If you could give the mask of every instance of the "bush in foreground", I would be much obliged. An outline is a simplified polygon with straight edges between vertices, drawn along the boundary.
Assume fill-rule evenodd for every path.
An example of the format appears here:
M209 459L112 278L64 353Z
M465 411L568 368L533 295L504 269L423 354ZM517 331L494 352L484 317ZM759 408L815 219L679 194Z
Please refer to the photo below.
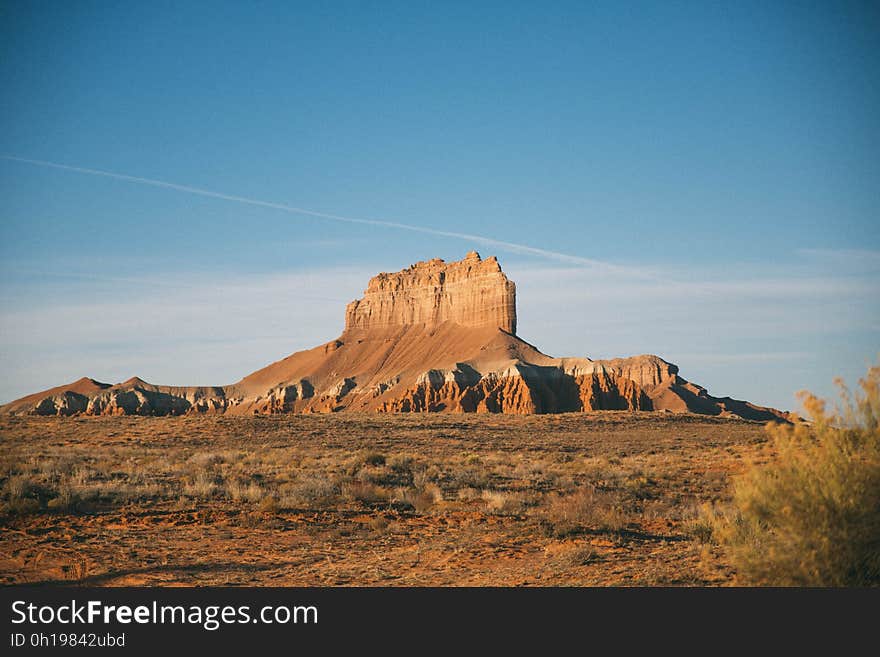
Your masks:
M755 584L790 586L880 586L880 366L873 367L860 382L861 393L852 396L840 380L842 409L829 414L825 402L808 393L801 393L806 411L813 417L813 423L799 422L792 425L768 425L773 451L767 462L753 464L734 481L732 508L712 517L713 532L742 578Z

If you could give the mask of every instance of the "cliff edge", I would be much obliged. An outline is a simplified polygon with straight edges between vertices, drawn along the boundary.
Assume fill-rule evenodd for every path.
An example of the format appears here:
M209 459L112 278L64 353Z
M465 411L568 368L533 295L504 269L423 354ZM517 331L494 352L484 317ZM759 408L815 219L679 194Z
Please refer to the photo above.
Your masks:
M495 257L482 260L477 252L470 252L462 261L447 263L440 259L417 263L398 273L381 273L370 280L363 298L352 302L346 308L346 332L358 329L372 330L421 324L435 326L448 321L467 328L484 327L498 328L510 334L516 334L515 284L507 279Z

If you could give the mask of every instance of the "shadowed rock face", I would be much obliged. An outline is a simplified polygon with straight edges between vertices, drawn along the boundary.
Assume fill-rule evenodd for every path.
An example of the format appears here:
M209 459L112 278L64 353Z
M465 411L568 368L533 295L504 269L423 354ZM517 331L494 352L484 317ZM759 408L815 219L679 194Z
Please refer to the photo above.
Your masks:
M550 357L516 336L515 284L507 279L495 257L484 260L474 251L458 262L448 263L438 259L416 264L400 272L372 277L362 298L347 305L345 330L339 338L310 350L296 353L251 374L235 384L221 387L177 387L152 385L136 377L112 386L85 378L74 383L31 395L1 407L0 412L44 415L111 414L158 415L215 412L235 414L335 412L339 411L512 413L521 414L619 410L661 410L736 417L763 421L788 419L787 413L728 398L710 397L705 389L680 377L676 366L656 356L646 355L604 361Z

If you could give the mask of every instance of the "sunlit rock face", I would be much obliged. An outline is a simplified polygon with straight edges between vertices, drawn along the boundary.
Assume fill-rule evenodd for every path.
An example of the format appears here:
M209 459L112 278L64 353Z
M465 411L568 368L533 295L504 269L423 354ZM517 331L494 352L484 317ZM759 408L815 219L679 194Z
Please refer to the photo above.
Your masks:
M680 377L676 366L654 355L595 361L585 357L553 358L516 336L516 291L495 257L483 259L474 251L460 261L448 263L438 259L418 263L396 273L380 273L370 280L362 298L347 305L344 332L337 338L310 350L295 353L252 373L233 385L209 387L175 387L150 384L136 376L115 386L86 378L17 400L0 408L1 413L48 415L174 415L196 413L258 414L356 412L446 412L524 414L596 411L600 410L688 412L765 421L789 419L786 413L736 400L709 396L705 389Z
M449 321L465 327L493 327L512 334L516 334L516 315L515 284L505 276L495 256L482 261L478 253L472 251L461 261L447 263L440 259L417 263L400 272L379 274L371 279L364 293L364 297L349 304L346 310L346 329L369 329L422 324L433 326Z

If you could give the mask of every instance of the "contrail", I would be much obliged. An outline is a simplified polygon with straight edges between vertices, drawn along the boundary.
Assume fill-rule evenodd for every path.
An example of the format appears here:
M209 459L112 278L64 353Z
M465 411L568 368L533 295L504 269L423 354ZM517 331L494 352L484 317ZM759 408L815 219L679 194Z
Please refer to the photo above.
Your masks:
M633 268L619 266L600 261L478 235L436 229L403 223L381 220L343 216L277 203L223 193L165 181L113 172L9 155L0 155L2 159L125 181L133 183L158 187L221 200L267 208L289 213L309 216L333 221L397 229L437 236L459 239L515 253L532 255L570 264L600 269L615 273L642 278L650 277Z

